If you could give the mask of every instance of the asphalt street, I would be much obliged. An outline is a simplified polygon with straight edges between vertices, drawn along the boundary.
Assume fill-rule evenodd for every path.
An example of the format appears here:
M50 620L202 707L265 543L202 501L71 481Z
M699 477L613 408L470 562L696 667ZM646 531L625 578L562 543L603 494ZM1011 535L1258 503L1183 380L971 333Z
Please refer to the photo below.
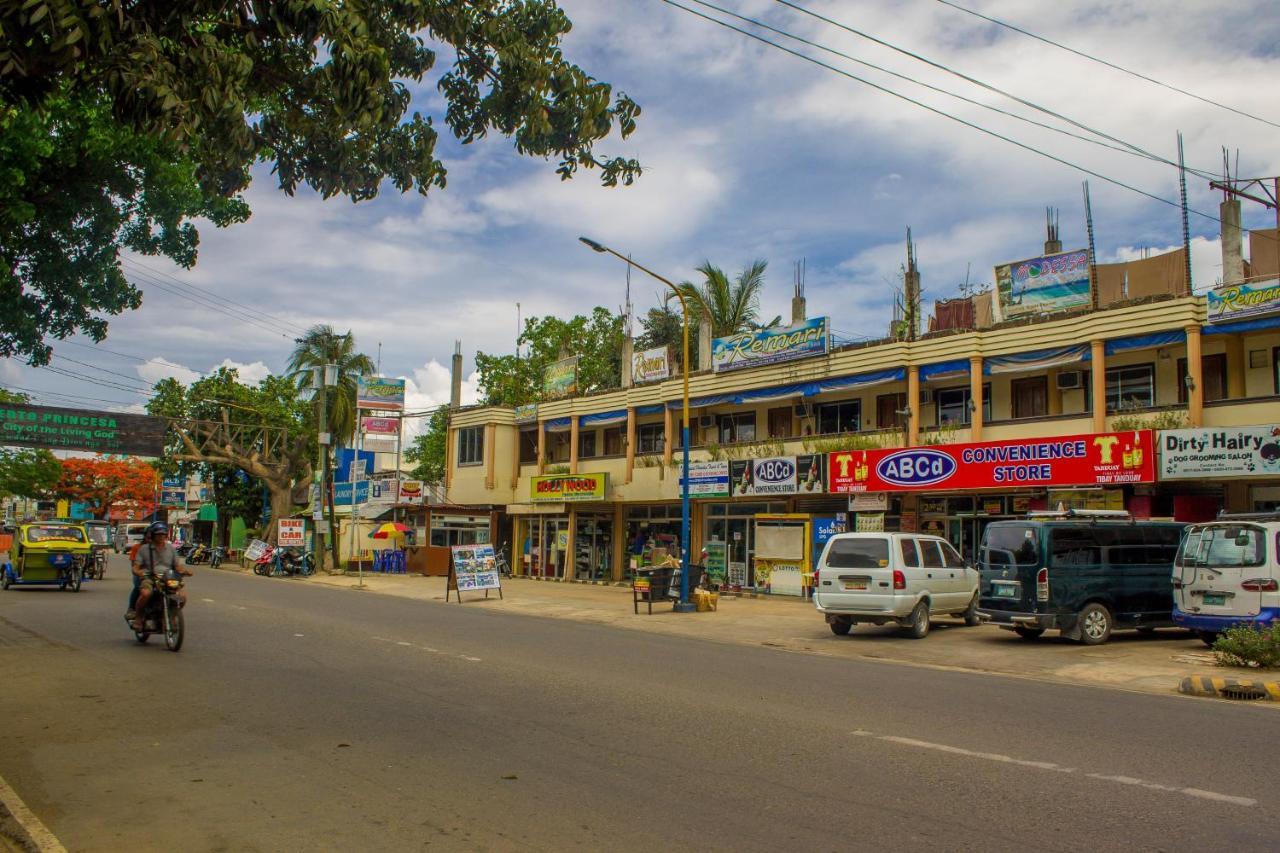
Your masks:
M482 601L442 604L309 586L306 582L203 570L190 582L186 647L173 655L157 637L140 647L121 618L129 582L118 558L103 580L77 593L22 588L0 593L0 773L69 850L404 850L427 849L847 850L860 848L1025 850L1272 849L1280 823L1274 772L1280 713L1268 707L1073 686L731 645L497 612Z

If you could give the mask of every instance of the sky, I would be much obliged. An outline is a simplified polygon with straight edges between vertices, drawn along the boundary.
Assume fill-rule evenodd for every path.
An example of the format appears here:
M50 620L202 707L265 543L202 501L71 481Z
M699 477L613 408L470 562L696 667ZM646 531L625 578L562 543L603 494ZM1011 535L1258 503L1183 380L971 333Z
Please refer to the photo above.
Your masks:
M262 167L246 196L254 212L249 222L221 230L204 224L197 267L186 271L160 258L130 258L125 269L145 293L142 309L111 319L107 341L55 343L54 371L0 361L0 384L35 389L44 404L138 410L153 382L170 375L187 381L224 364L250 382L284 369L295 337L316 322L351 331L385 374L408 379L410 409L426 409L449 399L449 357L460 340L465 359L464 399L475 400L474 353L512 353L520 315L574 315L599 304L618 311L625 299L625 266L576 242L585 233L676 281L693 278L705 259L733 274L759 257L770 262L761 314L789 316L794 263L804 258L809 316L828 315L838 341L881 337L887 332L908 227L914 238L926 303L958 295L962 282L991 283L993 265L1041 254L1046 206L1058 209L1064 249L1086 246L1081 182L1088 178L1099 262L1123 260L1181 245L1180 210L1037 154L654 0L560 0L575 26L562 45L567 58L636 100L643 110L633 137L603 140L596 154L637 156L646 171L633 187L604 188L592 171L562 183L552 162L522 156L500 135L463 147L443 129L438 154L449 170L447 189L401 194L389 185L372 201L322 200L305 189L288 198ZM797 4L1167 159L1176 160L1176 133L1184 133L1187 166L1220 174L1226 145L1238 176L1280 174L1277 128L1163 88L973 17L935 0L795 0ZM1224 6L1196 0L956 0L976 10L1279 124L1280 22L1268 0L1244 0ZM1176 168L1045 130L795 42L787 44L821 61L1167 201L1179 198ZM992 106L1087 136L1077 128L772 0L719 0L719 5L836 51ZM1222 274L1217 221L1192 213L1193 281L1200 292ZM413 109L441 118L444 104L435 86L444 65L414 87ZM1188 190L1191 208L1216 216L1222 195L1191 175ZM637 316L659 301L660 284L636 274L630 283ZM1274 227L1274 212L1245 201L1245 227Z

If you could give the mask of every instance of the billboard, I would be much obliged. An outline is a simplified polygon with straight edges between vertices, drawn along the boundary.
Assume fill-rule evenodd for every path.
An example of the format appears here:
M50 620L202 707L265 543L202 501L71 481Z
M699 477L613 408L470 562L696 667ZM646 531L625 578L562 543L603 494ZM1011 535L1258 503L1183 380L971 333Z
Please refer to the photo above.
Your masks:
M882 450L848 451L828 454L828 481L832 493L895 492L935 489L979 489L1060 486L1112 486L1129 483L1155 482L1154 434L1149 429L1131 432L1092 434Z
M40 448L55 450L79 450L114 455L163 456L167 421L158 417L12 403L0 404L0 445Z
M995 279L1001 319L1009 319L1034 314L1056 312L1090 305L1090 274L1089 253L1086 248L1067 252L1003 264L995 267Z
M390 436L398 436L400 422L399 418L377 417L370 417L366 416L361 418L361 431L367 435Z
M830 346L826 317L818 317L793 326L749 331L714 339L712 343L712 365L715 373L788 361L795 359L825 354Z
M1280 311L1280 278L1267 281L1221 287L1210 291L1206 294L1207 320L1210 324L1228 322L1244 318L1262 315Z
M689 466L689 483L688 492L690 496L699 498L726 497L730 496L730 463L726 460L716 461L691 462Z
M604 500L607 482L607 473L592 474L535 476L531 478L531 499L533 503L552 502L598 501Z
M543 389L545 397L553 397L572 396L577 390L577 375L578 357L574 356L551 364L545 369Z
M281 518L278 523L278 546L283 547L306 547L305 519L300 518Z
M538 408L536 403L516 406L514 412L514 422L517 424L524 424L537 422L538 416Z
M632 355L632 378L634 383L641 384L664 380L671 376L669 351L665 346L636 353Z
M737 460L730 462L731 486L731 497L772 495L819 494L824 493L824 460L821 454Z
M159 506L167 508L186 508L187 502L187 497L185 488L161 488Z
M1272 424L1266 426L1164 430L1158 433L1161 480L1209 479L1264 476L1273 477L1280 476L1280 425Z
M359 376L357 388L357 407L361 409L400 411L404 410L405 388L405 380L382 377L371 377Z

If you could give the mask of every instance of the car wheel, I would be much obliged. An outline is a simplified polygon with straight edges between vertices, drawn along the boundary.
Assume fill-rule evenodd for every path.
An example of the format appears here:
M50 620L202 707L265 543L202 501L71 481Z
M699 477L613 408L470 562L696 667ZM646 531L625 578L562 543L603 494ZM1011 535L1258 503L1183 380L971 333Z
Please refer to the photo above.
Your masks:
M968 607L963 614L964 624L971 627L979 625L981 621L978 615L977 610L979 597L976 592Z
M836 619L828 623L832 633L838 636L844 636L849 634L853 624L851 620L847 619Z
M1205 630L1203 631L1198 631L1197 635L1202 642L1208 647L1212 647L1218 638L1218 632Z
M912 612L909 623L906 627L908 635L913 639L922 639L928 635L931 623L928 602L920 601Z
M1097 603L1090 603L1081 610L1078 616L1078 623L1081 643L1085 645L1098 645L1106 643L1109 639L1112 632L1113 624L1112 613L1104 606Z

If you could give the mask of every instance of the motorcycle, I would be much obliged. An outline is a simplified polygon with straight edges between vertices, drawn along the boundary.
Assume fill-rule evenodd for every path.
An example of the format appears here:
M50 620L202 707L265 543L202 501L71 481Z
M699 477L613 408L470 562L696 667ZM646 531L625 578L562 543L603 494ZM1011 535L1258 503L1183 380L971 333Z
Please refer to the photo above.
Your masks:
M262 576L267 576L273 573L275 566L275 554L276 548L268 544L264 551L254 562L253 570L255 574Z
M209 565L213 568L219 567L225 555L225 550L221 547L215 547L210 550L209 557Z
M315 569L314 556L309 552L300 553L294 549L285 547L274 549L274 564L273 575L299 575L305 577L312 575Z
M205 544L201 543L193 546L189 553L185 557L186 562L194 565L199 564L207 560L209 556L210 550Z
M184 584L180 576L173 572L167 572L159 581L156 589L147 600L144 610L137 616L143 627L141 631L134 630L135 637L139 643L146 643L152 633L163 633L166 647L171 651L176 652L180 650L184 639L184 626L183 611L179 597L179 593Z

